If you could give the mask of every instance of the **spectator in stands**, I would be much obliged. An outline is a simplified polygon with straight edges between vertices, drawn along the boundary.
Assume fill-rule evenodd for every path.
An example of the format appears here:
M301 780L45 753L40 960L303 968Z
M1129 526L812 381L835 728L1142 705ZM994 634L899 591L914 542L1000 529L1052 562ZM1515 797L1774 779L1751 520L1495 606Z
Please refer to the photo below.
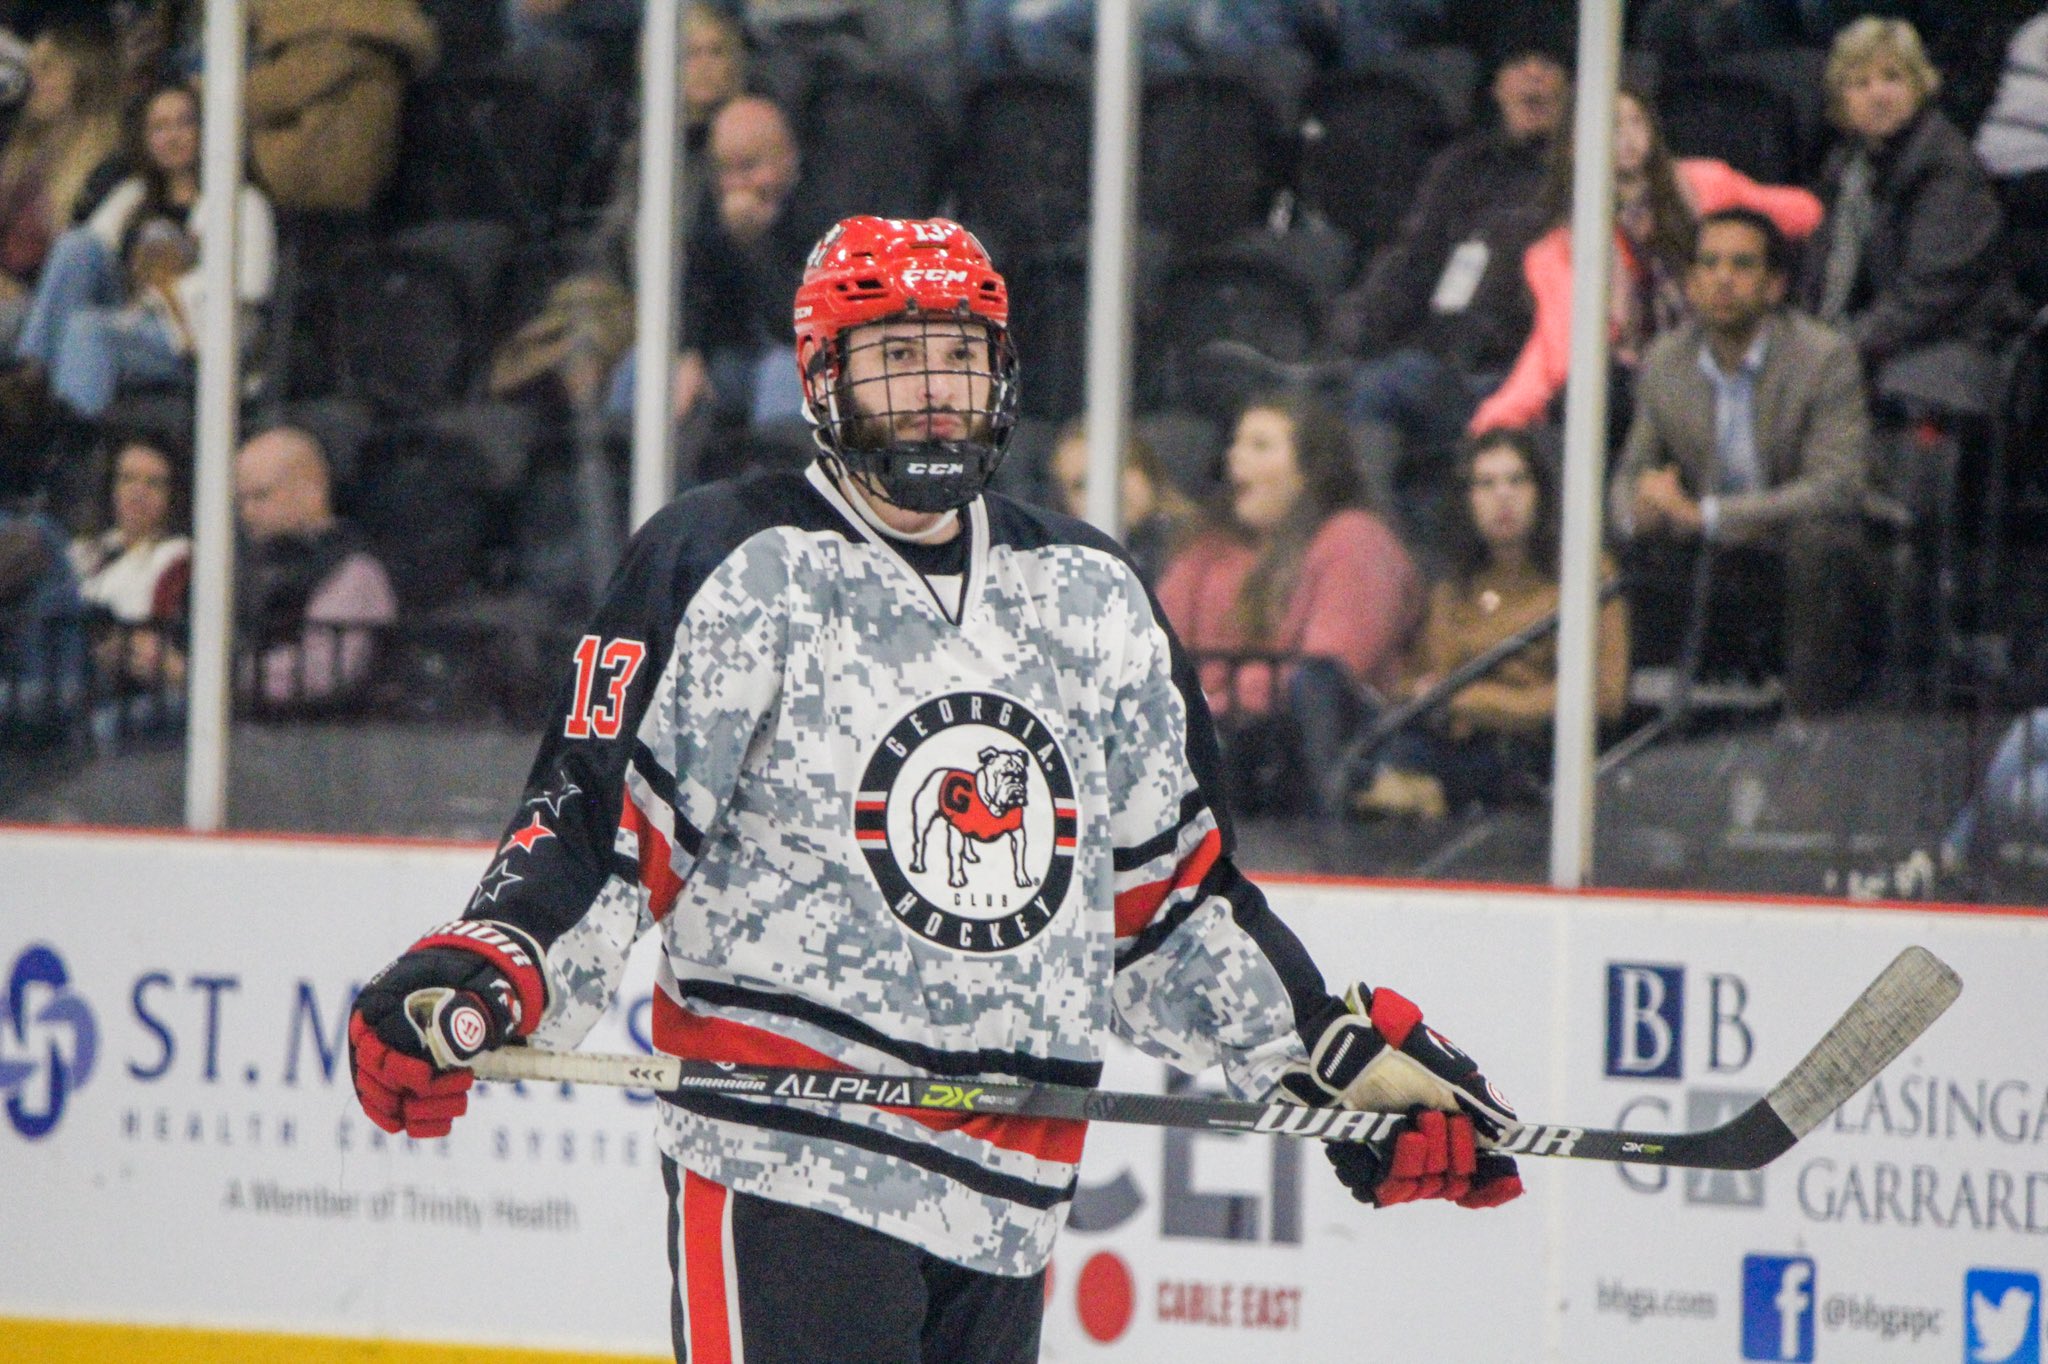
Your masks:
M2048 11L2024 23L2012 37L1993 103L1976 132L1973 148L1992 178L2003 208L2018 282L2029 298L2037 302L2048 299Z
M93 643L98 675L124 689L152 690L183 686L183 657L178 651L181 624L186 615L191 562L189 530L189 459L163 438L140 433L117 435L101 533L73 540L71 558L85 604L113 628L101 630Z
M1871 615L1874 575L1860 520L1871 431L1861 370L1849 338L1784 306L1791 267L1789 243L1770 217L1745 208L1707 215L1685 283L1695 319L1660 338L1643 364L1631 430L1610 490L1612 520L1627 543L1630 574L1641 581L1637 627L1674 637L1693 554L1711 551L1718 640L1779 620L1787 699L1795 715L1837 710L1849 701L1860 675L1863 624Z
M1347 0L1342 5L1313 0L1139 0L1143 66L1149 74L1186 72L1218 61L1247 65L1271 61L1277 51L1291 51L1347 70L1403 50L1428 33L1444 14L1443 0ZM962 19L961 55L971 71L983 75L1008 69L1045 70L1085 69L1092 49L1095 20L1094 0L970 0Z
M2001 864L2039 869L2041 855L2048 850L2048 707L2035 707L2019 715L2007 728L1981 778L1939 845L1939 867L1946 877L1965 876L1964 889L1978 893L1988 892Z
M2024 24L2011 38L1995 101L1977 130L1973 147L1991 175L1999 181L2048 172L2048 10Z
M1401 656L1420 617L1423 586L1413 561L1394 533L1363 504L1364 487L1348 430L1339 415L1299 392L1254 398L1241 415L1226 457L1227 481L1214 523L1173 558L1158 587L1160 604L1191 654L1279 653L1300 661L1275 678L1270 667L1254 664L1235 668L1213 658L1202 665L1203 687L1223 726L1256 744L1292 748L1289 782L1326 814L1335 795L1300 777L1338 753L1398 678ZM1298 736L1294 745L1272 737L1277 711Z
M1538 214L1551 147L1569 99L1569 77L1562 64L1543 51L1513 53L1500 67L1490 87L1499 123L1449 145L1432 160L1395 237L1375 256L1358 285L1337 299L1332 310L1332 336L1344 350L1364 361L1351 382L1350 417L1395 426L1411 456L1442 453L1446 465L1478 400L1500 384L1528 332L1531 316L1520 272L1521 256L1543 226Z
M199 101L188 84L162 85L137 107L130 136L139 173L117 185L85 225L65 232L53 249L16 343L17 359L46 377L51 390L75 413L91 419L104 412L123 383L166 383L183 379L190 366L203 296L198 236L203 211L199 175ZM249 312L243 334L253 336L256 310L268 299L275 274L276 236L269 202L255 185L243 185L240 197L237 297Z
M46 28L29 47L30 91L0 159L0 316L9 335L18 322L24 298L38 275L53 241L79 214L92 208L88 186L116 152L120 137L117 57L111 29L105 22L66 20Z
M1157 587L1159 576L1191 530L1197 509L1173 484L1158 453L1149 440L1134 432L1126 445L1120 486L1122 539L1147 587ZM1086 517L1088 454L1085 422L1077 418L1061 429L1053 448L1052 469L1061 508L1076 517Z
M589 236L577 246L584 267L556 282L539 312L500 348L494 359L489 384L494 395L509 397L547 376L567 401L575 407L602 400L619 363L633 345L633 301L630 292L638 211L639 157L636 137L621 150L614 188ZM713 4L695 3L683 15L684 65L681 79L686 153L693 161L705 153L713 120L719 110L746 90L748 68L744 34L736 20Z
M242 656L237 679L237 692L266 710L331 707L354 700L370 679L376 649L373 628L396 619L396 599L386 573L356 530L331 510L329 466L316 440L303 430L278 426L245 443L235 462L235 493L244 545L237 560L236 606Z
M782 110L770 99L748 95L728 101L714 119L709 143L714 192L701 211L685 268L682 350L675 376L673 398L677 418L685 417L701 402L709 402L722 425L737 427L797 418L803 410L794 359L788 340L788 304L815 236L789 212L799 172L797 141ZM618 413L630 412L634 357L628 354L615 377L612 407Z
M1760 185L1721 161L1702 158L1672 159L1653 118L1651 103L1639 92L1625 87L1618 95L1613 150L1616 184L1615 264L1611 293L1609 331L1614 365L1621 379L1631 377L1651 342L1681 321L1695 225L1699 217L1730 207L1747 207L1769 215L1787 237L1801 240L1813 232L1823 215L1820 201L1804 188ZM1572 180L1569 130L1560 139L1545 197L1544 220L1555 225L1524 254L1524 271L1534 302L1534 326L1506 381L1480 405L1468 426L1474 434L1502 427L1525 427L1543 419L1566 380L1569 360L1571 295L1571 239L1568 219ZM1627 412L1625 385L1613 405L1617 418Z
M684 12L682 33L684 48L680 94L688 152L700 153L708 142L711 123L718 110L747 89L748 61L744 29L732 15L708 3L694 3Z
M439 59L438 34L414 0L254 0L245 105L252 155L261 179L279 207L292 211L359 213L375 206L396 167L405 85L431 71Z
M744 29L728 11L709 3L693 3L683 12L683 67L680 80L685 152L694 170L685 183L687 192L694 195L716 114L730 101L748 91L751 69ZM620 149L612 190L584 252L591 269L606 270L624 287L632 273L638 208L639 152L637 133Z
M77 577L66 555L62 529L45 508L48 462L43 453L47 443L23 408L0 409L0 729L15 721L60 720L82 693L83 635Z
M1824 73L1830 117L1845 136L1825 163L1822 182L1829 215L1808 257L1801 298L1818 319L1847 333L1861 354L1880 398L1903 393L1958 412L1983 411L1996 373L1988 347L2015 324L2019 310L2001 250L2002 217L1996 193L1966 140L1931 100L1940 82L1912 24L1867 16L1840 31Z
M1559 603L1559 503L1556 474L1526 431L1499 430L1474 439L1460 460L1461 511L1452 524L1450 573L1434 587L1406 692L1419 698L1443 682L1451 673L1556 613ZM1452 808L1535 795L1545 787L1551 763L1551 727L1558 697L1555 636L1547 636L1507 656L1492 672L1454 692L1436 725L1405 730L1390 742L1373 781L1355 800L1360 813L1440 818ZM1602 721L1619 721L1626 704L1630 644L1627 607L1617 595L1599 613L1595 708Z

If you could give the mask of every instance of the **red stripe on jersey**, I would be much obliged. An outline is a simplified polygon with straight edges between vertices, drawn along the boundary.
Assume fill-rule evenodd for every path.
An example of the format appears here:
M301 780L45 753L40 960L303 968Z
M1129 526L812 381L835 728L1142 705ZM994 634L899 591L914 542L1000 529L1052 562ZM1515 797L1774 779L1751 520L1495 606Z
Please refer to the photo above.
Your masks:
M642 814L629 793L624 797L620 822L622 827L634 833L638 841L640 882L650 893L650 913L656 922L663 920L673 907L683 884L670 865L670 845L659 829Z
M682 1199L682 1236L688 1322L688 1352L693 1364L731 1364L735 1357L728 1309L727 1266L724 1248L724 1223L728 1189L691 1171L685 1171Z
M1114 909L1114 935L1119 939L1132 936L1144 929L1152 920L1165 900L1176 890L1198 885L1208 873L1220 854L1221 839L1219 831L1212 829L1167 878L1134 887L1115 896Z
M653 994L652 1039L656 1051L691 1059L730 1062L739 1064L849 1071L851 1066L766 1029L694 1013L677 1004L666 992L658 989ZM935 1131L956 1131L999 1148L1019 1152L1048 1162L1079 1163L1087 1129L1086 1121L945 1113L912 1108L888 1107L886 1111L912 1119Z
M856 809L860 811L883 811L888 807L886 798L872 800L862 799L856 800Z

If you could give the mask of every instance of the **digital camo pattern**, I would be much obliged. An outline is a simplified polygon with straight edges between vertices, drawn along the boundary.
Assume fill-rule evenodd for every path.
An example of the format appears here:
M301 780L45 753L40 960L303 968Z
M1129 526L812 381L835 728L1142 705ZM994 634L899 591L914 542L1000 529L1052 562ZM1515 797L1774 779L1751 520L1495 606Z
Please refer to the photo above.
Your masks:
M1167 638L1133 572L1111 553L1077 544L991 545L985 507L976 502L962 619L948 621L912 570L852 516L830 532L772 525L743 540L691 595L637 734L641 746L623 781L641 830L620 829L617 851L644 868L631 917L609 883L588 918L549 947L550 973L564 991L560 1022L595 1015L655 879L675 897L659 912L667 957L656 1017L707 1019L860 1069L1039 1078L1064 1064L1092 1077L1109 1030L1190 1069L1220 1061L1244 1094L1263 1093L1279 1065L1303 1056L1280 975L1220 900L1197 905L1198 887L1173 884L1218 838L1185 756L1187 713L1169 670ZM1011 1148L881 1110L805 1105L829 1130L774 1131L728 1109L707 1115L664 1105L663 1145L682 1165L733 1188L846 1216L978 1270L1023 1275L1043 1266L1070 1197L1077 1153ZM912 866L920 820L932 839L913 879L921 905L886 897L878 865ZM1138 926L1192 908L1181 925L1138 951ZM1148 851L1115 873L1113 849ZM1133 920L1130 897L1157 907Z
M607 879L586 915L554 942L544 956L551 1007L530 1040L534 1045L553 1048L573 1047L604 1013L617 989L630 948L651 924L645 895L635 883L615 875Z

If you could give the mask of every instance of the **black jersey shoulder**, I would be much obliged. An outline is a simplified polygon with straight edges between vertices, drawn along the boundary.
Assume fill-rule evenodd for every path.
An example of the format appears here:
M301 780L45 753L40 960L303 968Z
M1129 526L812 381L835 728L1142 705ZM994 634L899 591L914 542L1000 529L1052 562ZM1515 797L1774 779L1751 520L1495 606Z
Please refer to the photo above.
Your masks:
M1137 570L1129 553L1118 541L1084 520L991 491L983 495L988 517L991 543L1027 550L1062 544L1071 544L1098 550Z
M752 471L685 491L660 510L636 535L620 572L636 574L644 582L665 584L679 607L738 547L761 532L781 526L812 533L853 533L842 515L810 485L800 468Z

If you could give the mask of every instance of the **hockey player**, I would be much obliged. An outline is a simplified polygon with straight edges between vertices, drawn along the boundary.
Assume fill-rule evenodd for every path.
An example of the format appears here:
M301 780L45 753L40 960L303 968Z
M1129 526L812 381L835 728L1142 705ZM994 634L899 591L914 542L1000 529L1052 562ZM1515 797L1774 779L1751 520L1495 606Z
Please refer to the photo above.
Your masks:
M1110 1031L1189 1072L1217 1064L1239 1096L1412 1112L1391 1145L1328 1147L1341 1181L1379 1206L1428 1197L1488 1208L1521 1193L1513 1160L1478 1149L1514 1117L1501 1096L1392 989L1329 993L1306 952L1232 863L1209 716L1186 660L1119 546L1084 524L985 493L1016 417L1018 375L1004 283L973 236L951 221L850 218L831 229L812 253L794 303L798 364L821 455L804 473L764 472L685 493L639 532L576 656L517 813L462 919L429 932L363 989L350 1020L353 1075L362 1106L385 1131L436 1137L465 1109L469 1072L433 1068L406 1002L423 989L484 1009L491 1044L573 1045L607 1006L632 942L652 930L663 944L651 1029L657 1049L696 1059L1095 1085ZM678 1360L999 1364L1036 1359L1045 1265L1074 1188L1084 1123L854 1107L708 1094L662 1105L659 1140L671 1206L674 1344Z

